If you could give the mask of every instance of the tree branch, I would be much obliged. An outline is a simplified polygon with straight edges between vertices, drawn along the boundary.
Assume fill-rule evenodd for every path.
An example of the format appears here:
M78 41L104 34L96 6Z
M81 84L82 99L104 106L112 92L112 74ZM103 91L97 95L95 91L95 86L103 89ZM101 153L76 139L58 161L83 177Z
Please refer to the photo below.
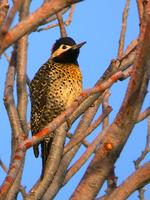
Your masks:
M64 24L67 26L69 26L72 20L74 9L75 8L75 4L71 5L71 6L68 18L64 21ZM54 23L56 24L49 25L46 27L38 28L36 31L38 32L46 30L59 26L59 24L58 23ZM62 15L65 13L61 11L58 13L62 13L60 14ZM52 21L51 18L50 21Z
M58 12L64 8L65 8L73 4L84 0L63 0L55 1L57 0L53 0L49 2L46 2L36 11L27 18L23 20L23 21L19 23L13 28L9 31L7 33L4 37L1 38L1 43L0 54L13 43L29 32L33 31L37 26L41 24L44 20Z
M103 199L105 200L126 200L130 195L131 194L138 189L149 183L150 179L150 163L147 163L138 169L130 176L107 197Z
M147 89L149 79L150 67L150 59L149 55L150 47L150 31L149 33L150 25L150 15L149 17L150 9L150 2L149 0L145 7L145 18L142 22L141 28L141 32L139 38L139 42L135 59L133 71L125 97L122 105L119 112L116 117L114 121L107 130L103 141L86 171L79 185L76 189L71 198L71 200L77 199L87 200L94 199L96 196L99 190L102 186L106 177L107 177L119 155L133 128L142 105ZM86 192L86 198L85 195L85 190Z
M120 36L119 44L118 55L118 59L120 59L122 57L124 49L125 34L126 32L127 20L129 8L130 2L130 0L126 0L126 4L123 12L122 21L122 28Z
M139 17L140 22L140 24L143 16L143 0L136 0L137 4Z
M69 143L68 143L64 149L64 154L70 150L76 145L77 145L86 137L102 122L108 115L112 110L112 109L109 105L105 110L95 122L84 132L81 132L81 134L77 136L74 134L72 138Z
M18 42L18 51L17 68L17 91L18 101L17 108L19 115L22 127L25 133L27 134L27 122L26 118L27 106L27 98L28 98L26 86L26 76L27 54L28 37L26 34L25 36L21 38ZM20 11L20 21L24 20L29 14L30 0L25 0L23 5Z
M56 132L56 136L55 134L54 140L52 144L51 150L49 155L47 161L44 173L44 177L32 188L26 200L37 200L43 196L49 185L52 181L55 174L60 163L61 158L62 156L65 139L66 133L66 123L65 123L60 126L60 127L55 130Z
M61 12L59 12L55 15L57 15L58 25L59 23L60 33L61 37L66 37L67 35L64 22L63 23L63 18Z
M0 28L1 28L5 21L5 19L7 15L9 7L8 0L1 0L0 3Z
M19 11L20 8L23 0L15 0L14 3L14 4L9 13L5 23L2 28L1 31L2 34L6 34L14 18L17 11Z

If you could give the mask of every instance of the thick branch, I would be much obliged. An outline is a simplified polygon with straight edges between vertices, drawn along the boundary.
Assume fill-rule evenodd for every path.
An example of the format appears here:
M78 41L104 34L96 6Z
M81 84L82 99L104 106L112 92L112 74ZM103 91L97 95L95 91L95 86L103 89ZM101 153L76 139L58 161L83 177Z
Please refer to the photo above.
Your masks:
M63 0L56 1L58 0L51 0L50 2L46 2L36 11L27 18L18 24L12 29L1 39L1 43L0 54L13 43L19 39L26 34L32 31L42 22L49 17L58 12L64 8L70 6L70 5L79 2L84 0Z
M123 183L109 195L107 196L109 197L103 199L107 200L126 200L130 195L132 193L138 189L142 187L150 182L150 163L146 163L136 171L130 176L128 177L124 183Z
M27 101L26 82L26 66L27 40L27 36L23 36L18 42L17 47L17 66L16 70L17 74L17 88L18 100L18 104L17 109L21 125L23 131L19 134L19 138L17 146L21 140L21 138L25 138L27 133L26 122L26 113ZM15 199L17 193L19 192L20 188L20 183L23 171L24 161L23 159L22 162L22 166L19 171L16 179L13 183L6 197L8 200ZM30 0L24 0L24 4L22 5L19 12L20 14L20 21L24 19L28 14L29 7L30 3ZM18 4L18 5L15 6L19 6L20 2L19 5L17 0L16 4Z
M8 115L12 130L13 134L13 139L15 143L15 140L19 137L19 133L23 132L22 131L22 129L20 125L20 121L17 110L16 109L14 100L13 91L14 81L16 70L17 61L17 57L16 48L14 48L14 52L13 50L12 54L8 70L6 78L5 86L4 97L4 101L5 105ZM11 145L14 146L16 145ZM13 153L13 150L12 151Z
M143 15L143 0L136 0L137 4L139 17L140 21L141 22Z
M144 99L147 89L149 79L150 67L150 58L149 54L150 50L150 14L149 16L150 10L150 1L147 2L145 13L145 18L142 23L138 46L132 75L125 98L122 105L120 110L112 125L107 129L106 134L102 143L99 149L95 155L86 172L79 185L75 191L71 198L72 200L76 199L89 200L95 198L99 190L102 186L105 180L112 168L128 138L136 121ZM86 197L84 196L86 191Z
M26 73L27 55L27 49L28 37L26 34L25 36L21 38L18 42L18 51L17 68L17 89L18 103L17 107L21 123L23 129L27 134L27 124L26 120L27 102L27 97L26 80ZM29 13L30 0L25 0L23 5L20 11L20 21L24 20L27 17Z
M41 181L32 188L30 193L27 199L25 200L35 200L41 198L47 189L50 183L51 182L52 182L54 176L60 163L61 158L62 156L65 139L66 133L66 125L65 123L60 126L60 127L56 129L56 135L52 144L51 151L48 157L44 174L44 176Z
M14 4L10 11L5 23L2 28L2 30L1 28L2 34L6 34L6 33L8 30L14 18L17 11L19 10L23 0L15 0L14 3Z
M1 0L0 3L0 29L1 27L4 23L5 22L5 18L6 18L9 7L8 0Z

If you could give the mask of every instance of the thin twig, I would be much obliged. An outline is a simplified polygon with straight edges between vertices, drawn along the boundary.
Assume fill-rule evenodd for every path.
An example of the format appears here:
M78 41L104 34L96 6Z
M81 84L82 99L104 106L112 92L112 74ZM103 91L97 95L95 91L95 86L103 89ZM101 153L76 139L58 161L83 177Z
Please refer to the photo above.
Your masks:
M150 147L150 115L148 118L148 124L147 133L146 142L146 146L147 148Z
M48 26L43 28L43 27L36 30L38 32L45 31L43 30L48 30L52 28L56 27L60 24L57 23L56 24L48 25Z
M84 145L84 147L88 148L89 144L90 145L87 140L83 139L81 142L82 145ZM74 135L68 132L67 135L67 137L71 139L73 136Z
M58 22L60 30L60 33L61 37L66 37L67 35L65 27L63 20L63 18L61 12L59 12L55 15L57 15Z
M148 117L148 125L147 134L145 147L144 151L142 151L141 155L137 158L138 159L134 161L135 169L138 169L139 168L141 163L145 158L150 151L150 117ZM142 186L142 188L139 188L138 193L139 191L139 198L140 200L144 200L144 194L145 190Z
M140 24L143 16L143 0L136 0L137 4L139 17L140 22Z
M146 108L148 109L144 109L146 110L139 114L139 115L137 119L136 123L138 123L142 121L150 115L150 107Z
M5 53L7 52L2 53L4 54L4 56L8 62L9 64L10 60L10 57Z
M71 6L68 18L63 22L65 24L63 25L69 26L72 21L73 14L75 9L75 4L71 5ZM36 31L38 32L51 29L52 28L59 26L59 23L55 23L55 24L48 25L47 27L38 28ZM65 13L61 11L60 12L62 16L63 14ZM48 19L47 22L48 24ZM52 21L51 19L50 21Z
M75 9L75 4L71 5L71 6L70 10L69 15L65 22L64 22L66 26L69 26L72 21L73 16Z
M8 173L8 170L6 166L2 161L0 158L0 165L2 169L3 169L5 173Z
M109 89L108 89L105 94L103 99L102 106L102 110L104 113L107 108L108 108L109 104L109 102L108 104L110 94ZM106 128L109 124L109 119L108 114L104 119L102 125L102 129L106 129Z
M135 167L137 170L139 168L140 164L144 159L146 156L150 151L150 117L148 117L148 127L146 141L145 147L141 154L137 159L137 160L134 161Z
M125 37L127 22L128 12L129 8L130 0L126 0L125 8L124 9L122 19L122 27L119 43L118 56L118 60L119 59L122 57L124 49L124 45Z

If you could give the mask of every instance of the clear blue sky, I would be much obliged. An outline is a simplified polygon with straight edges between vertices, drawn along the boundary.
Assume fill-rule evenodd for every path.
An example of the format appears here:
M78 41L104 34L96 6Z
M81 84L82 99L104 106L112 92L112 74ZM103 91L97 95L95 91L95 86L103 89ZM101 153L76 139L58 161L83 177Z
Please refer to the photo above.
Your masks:
M85 0L85 1L77 5L76 8L72 23L67 29L68 35L74 38L78 42L87 41L87 44L82 49L80 54L79 61L83 75L84 88L92 87L103 73L109 64L112 58L116 58L121 27L122 13L125 4L125 0L120 1L116 0L108 0L104 1L94 0L96 1ZM44 31L39 33L33 33L29 38L28 70L28 74L31 80L38 69L50 56L51 47L56 39L60 37L59 29L55 28L48 31ZM137 159L145 144L145 137L147 129L146 122L141 122L143 123L137 124L124 149L116 165L116 174L118 177L118 183L120 183L129 175L134 171L134 167L133 160ZM8 122L7 115L3 103L3 93L5 76L7 69L7 61L2 57L0 68L1 79L0 86L0 112L1 130L0 153L0 157L8 167L10 156L10 126ZM25 168L22 184L27 186L28 191L30 188L37 179L40 173L41 167L41 159L34 159L32 148L27 152ZM128 80L127 81L119 82L111 88L110 104L113 108L110 118L111 123L119 109L125 93ZM126 47L131 41L137 37L139 31L137 9L135 0L131 0L131 4L130 8L126 41L124 42ZM67 200L78 183L80 178L84 174L87 164L87 162L80 173L73 178L69 183L55 198L57 200ZM32 11L36 9L42 1L38 0L32 2ZM146 200L148 200L150 196L150 189L147 188L147 192L145 194ZM4 179L4 174L0 167L0 182ZM128 200L134 200L138 199L136 192ZM143 107L143 111L148 105L148 95ZM78 156L85 150L83 149L79 152ZM97 134L100 130L99 129L93 134ZM30 110L28 113L28 120L30 116ZM89 140L93 137L90 135ZM30 103L29 105L29 111L30 109ZM8 52L9 55L10 50Z

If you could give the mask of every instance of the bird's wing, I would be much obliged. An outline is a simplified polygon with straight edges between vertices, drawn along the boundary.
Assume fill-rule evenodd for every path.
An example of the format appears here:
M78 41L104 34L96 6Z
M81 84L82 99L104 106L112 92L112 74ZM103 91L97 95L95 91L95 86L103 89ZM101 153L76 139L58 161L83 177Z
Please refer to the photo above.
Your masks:
M36 74L30 85L31 106L31 129L32 135L36 134L41 128L41 120L44 110L46 104L46 100L48 83L50 80L50 79L48 76L47 78L48 66L49 63L47 63L43 65ZM39 153L38 146L38 144L33 147L35 156L38 157Z

